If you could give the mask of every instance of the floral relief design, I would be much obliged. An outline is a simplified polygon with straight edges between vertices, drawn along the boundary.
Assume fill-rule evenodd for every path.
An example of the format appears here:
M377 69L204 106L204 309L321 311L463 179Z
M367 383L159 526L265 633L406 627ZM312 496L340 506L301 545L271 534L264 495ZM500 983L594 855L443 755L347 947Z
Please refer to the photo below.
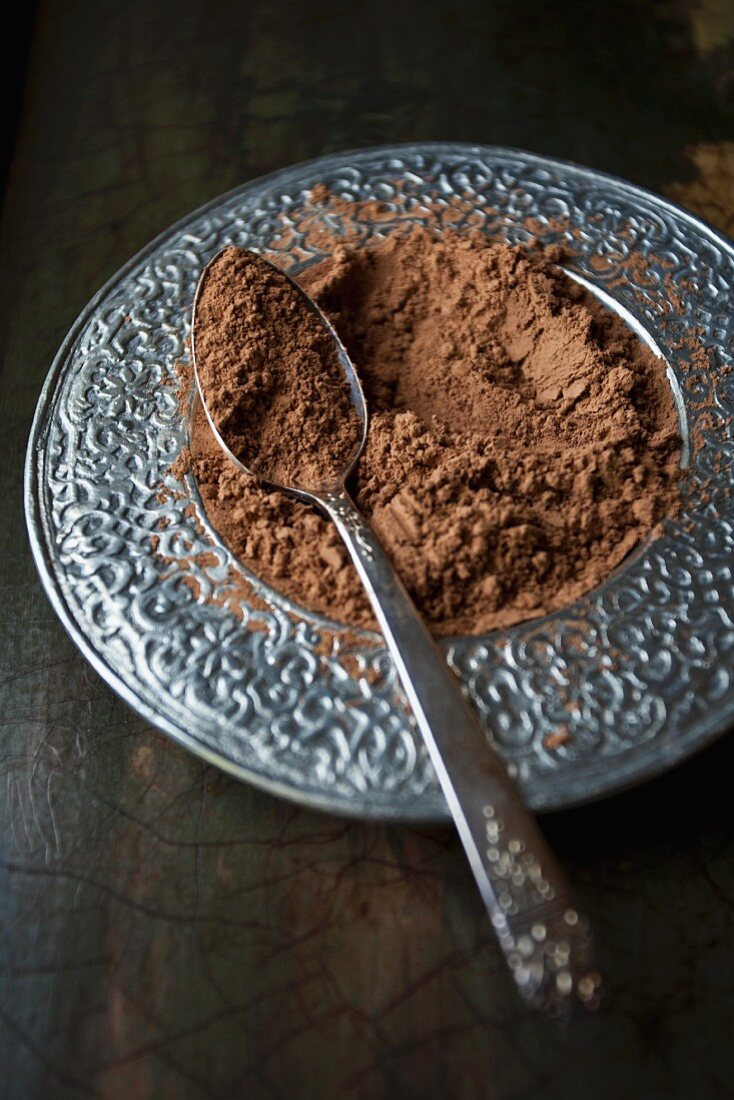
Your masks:
M567 245L570 269L607 292L652 335L676 374L695 448L684 491L685 509L661 538L640 550L602 587L564 612L481 638L455 639L445 650L532 807L569 805L659 770L717 732L734 710L734 604L731 566L734 538L732 494L734 383L729 375L734 254L728 243L682 212L623 183L576 168L509 151L463 146L414 146L332 157L249 184L174 227L128 265L80 319L61 350L40 407L29 450L28 512L37 561L54 604L82 649L123 696L160 728L239 773L293 797L346 813L406 820L446 817L442 796L379 637L318 619L293 605L238 565L206 521L194 484L176 482L168 471L187 438L187 423L178 406L174 365L185 353L190 304L201 268L226 243L255 246L289 267L319 256L320 230L346 231L345 214L307 204L308 193L319 182L348 199L379 199L384 205L377 219L361 218L358 233L365 242L408 220L456 225L456 196L463 196L459 222L517 242L534 237ZM253 600L238 616L228 604L234 569L252 586ZM684 344L693 327L708 353L708 367Z

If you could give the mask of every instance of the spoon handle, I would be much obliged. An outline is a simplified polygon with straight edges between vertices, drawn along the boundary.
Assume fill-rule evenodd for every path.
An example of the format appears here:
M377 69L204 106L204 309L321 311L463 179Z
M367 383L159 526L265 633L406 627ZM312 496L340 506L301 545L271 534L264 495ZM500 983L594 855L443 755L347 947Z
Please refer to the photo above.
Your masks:
M536 1007L555 1013L566 1012L575 1001L595 1008L601 981L594 968L589 927L575 906L564 875L531 814L526 809L504 765L490 745L474 711L428 631L376 535L344 490L318 494L318 500L336 525L365 586L430 756L508 965L523 997Z

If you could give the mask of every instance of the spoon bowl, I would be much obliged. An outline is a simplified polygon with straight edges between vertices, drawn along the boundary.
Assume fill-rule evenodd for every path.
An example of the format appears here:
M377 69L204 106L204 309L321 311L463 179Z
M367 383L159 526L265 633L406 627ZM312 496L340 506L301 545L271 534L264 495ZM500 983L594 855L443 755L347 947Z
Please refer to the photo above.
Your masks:
M336 331L326 316L312 299L293 278L266 258L250 250L246 250L251 260L263 269L276 272L280 278L284 278L302 303L317 319L328 334L338 354L338 358L348 385L351 405L361 423L361 435L357 446L338 476L312 486L285 483L265 477L249 468L229 447L210 411L205 395L197 359L196 348L197 317L202 291L210 274L226 250L222 250L210 260L200 275L195 293L192 314L191 337L191 352L196 389L210 428L218 444L228 458L240 471L256 477L263 484L270 488L289 493L309 503L314 503L316 494L323 492L332 493L344 487L362 452L367 438L368 426L368 410L361 383L350 357Z

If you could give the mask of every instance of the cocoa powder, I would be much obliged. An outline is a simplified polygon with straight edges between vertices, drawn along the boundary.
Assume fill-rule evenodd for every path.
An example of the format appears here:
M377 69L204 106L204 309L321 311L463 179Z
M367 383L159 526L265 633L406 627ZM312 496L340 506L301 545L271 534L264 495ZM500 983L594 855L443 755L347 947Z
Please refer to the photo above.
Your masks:
M361 423L351 404L348 387L335 343L319 318L285 276L256 254L232 246L221 253L206 271L197 302L196 357L201 386L211 417L232 453L247 467L267 481L313 489L338 477L355 456L361 436Z
M550 612L579 597L602 581L643 537L656 533L661 519L677 509L680 445L677 415L663 365L620 320L559 269L559 249L533 250L492 242L482 234L409 228L370 248L336 246L330 257L298 277L334 323L362 379L370 413L368 440L349 487L372 522L420 608L437 634L477 633ZM218 449L201 412L194 425L190 461L210 519L237 555L266 581L306 607L356 625L374 625L366 598L333 526L316 511L239 473ZM300 328L276 310L270 316L272 346L298 346ZM317 432L301 442L320 458L325 437ZM209 337L215 350L225 337L213 313ZM221 295L237 293L237 286L221 284ZM250 411L265 413L257 393Z

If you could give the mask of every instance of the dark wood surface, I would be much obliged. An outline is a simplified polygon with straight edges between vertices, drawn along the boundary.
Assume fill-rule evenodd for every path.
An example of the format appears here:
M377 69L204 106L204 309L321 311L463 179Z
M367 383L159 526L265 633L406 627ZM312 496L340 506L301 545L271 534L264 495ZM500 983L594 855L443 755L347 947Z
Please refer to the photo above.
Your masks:
M726 1L597 4L541 2L241 2L50 0L40 3L2 224L1 560L0 1093L3 1097L367 1097L402 1098L729 1097L734 1087L734 885L731 738L656 783L599 805L544 820L598 929L611 989L607 1011L563 1031L528 1015L513 998L457 840L449 829L397 829L357 824L309 813L240 785L168 742L118 702L68 642L40 589L26 545L20 473L32 411L53 353L76 314L103 280L153 235L203 201L257 174L324 152L400 139L455 139L505 143L568 157L674 194L729 230L734 219L734 17Z

